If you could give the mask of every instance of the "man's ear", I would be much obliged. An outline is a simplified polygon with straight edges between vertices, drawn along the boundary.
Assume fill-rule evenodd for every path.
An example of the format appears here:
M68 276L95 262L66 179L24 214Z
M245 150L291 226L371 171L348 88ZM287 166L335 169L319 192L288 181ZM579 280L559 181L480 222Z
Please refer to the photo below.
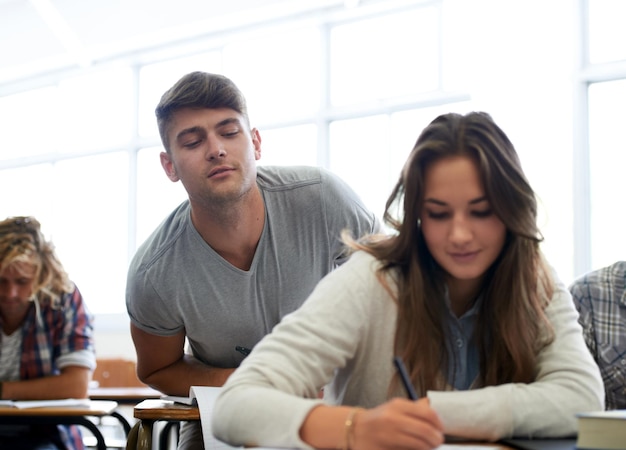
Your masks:
M160 152L160 161L163 168L168 178L173 182L179 181L179 178L176 172L176 169L170 155L166 152Z
M259 132L258 129L254 128L251 131L252 140L254 147L255 160L259 160L261 157L261 137Z

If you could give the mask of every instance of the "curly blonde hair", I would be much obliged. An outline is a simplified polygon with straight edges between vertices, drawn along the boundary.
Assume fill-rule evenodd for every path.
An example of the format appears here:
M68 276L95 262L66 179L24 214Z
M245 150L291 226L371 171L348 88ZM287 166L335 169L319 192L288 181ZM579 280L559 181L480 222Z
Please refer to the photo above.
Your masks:
M54 245L45 239L41 231L40 223L34 217L24 216L8 218L0 222L0 272L12 266L21 272L21 267L25 264L35 266L35 273L32 297L40 302L49 302L55 307L64 293L72 291L73 285L55 252Z

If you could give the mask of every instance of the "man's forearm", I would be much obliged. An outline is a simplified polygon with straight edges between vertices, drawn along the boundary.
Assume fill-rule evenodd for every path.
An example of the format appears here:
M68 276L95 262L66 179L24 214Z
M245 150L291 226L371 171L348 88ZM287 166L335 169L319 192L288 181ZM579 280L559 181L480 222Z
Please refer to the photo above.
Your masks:
M10 381L3 382L2 399L23 400L57 399L66 398L87 398L88 390L89 370L81 368L74 371L69 371L65 373L26 380Z
M235 369L233 368L219 368L206 365L190 355L185 355L182 359L171 365L157 371L142 380L146 384L166 394L181 396L188 396L190 387L195 385L210 386L222 386Z

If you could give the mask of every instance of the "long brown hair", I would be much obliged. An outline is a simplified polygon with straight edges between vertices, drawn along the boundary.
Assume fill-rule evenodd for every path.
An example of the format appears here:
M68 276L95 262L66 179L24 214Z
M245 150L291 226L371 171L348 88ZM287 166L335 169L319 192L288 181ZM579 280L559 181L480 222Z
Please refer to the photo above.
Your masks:
M73 285L56 254L53 244L45 239L41 231L40 223L33 217L12 217L0 222L0 271L12 266L19 268L19 264L29 264L35 266L35 277L32 288L34 297L41 302L50 302L55 308L62 294L73 291Z
M506 226L507 237L500 255L485 275L482 290L482 300L475 330L475 337L480 357L479 386L494 385L510 382L530 382L536 377L536 353L553 338L552 329L543 311L553 293L553 279L538 247L542 237L536 223L537 209L535 195L524 174L515 149L505 134L486 113L474 112L466 115L448 114L437 117L421 133L386 204L384 221L397 232L389 239L367 239L347 242L353 248L367 250L383 263L379 277L384 283L386 272L394 272L398 281L397 294L398 312L394 351L405 360L414 383L423 396L429 389L445 389L449 347L444 301L445 289L444 272L430 254L418 223L422 209L425 172L433 162L442 158L459 155L468 156L476 161L486 196L494 212Z

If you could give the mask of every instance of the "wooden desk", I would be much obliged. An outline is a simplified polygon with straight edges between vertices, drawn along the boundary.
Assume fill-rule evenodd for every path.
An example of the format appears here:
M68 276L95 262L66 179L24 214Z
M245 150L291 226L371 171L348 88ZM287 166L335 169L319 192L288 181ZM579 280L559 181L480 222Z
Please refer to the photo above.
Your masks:
M127 435L130 430L128 422L114 410L119 406L116 401L98 401L92 400L88 406L72 406L28 408L23 409L7 407L0 407L0 421L4 424L18 424L22 425L41 424L74 425L78 425L83 426L91 431L96 438L98 450L106 450L107 448L103 435L98 428L88 417L95 417L112 416L118 418L121 422L126 424L125 429Z
M110 400L126 404L135 404L146 399L159 399L163 393L147 386L145 387L102 387L89 389L88 395L91 400Z
M177 423L181 421L200 421L200 414L197 406L190 406L160 399L149 399L143 401L134 407L134 417L140 420L133 426L128 435L127 450L152 450L152 440L153 426L156 421L167 421L168 425L172 423ZM163 432L161 436L159 448L163 448L167 438L167 433Z

